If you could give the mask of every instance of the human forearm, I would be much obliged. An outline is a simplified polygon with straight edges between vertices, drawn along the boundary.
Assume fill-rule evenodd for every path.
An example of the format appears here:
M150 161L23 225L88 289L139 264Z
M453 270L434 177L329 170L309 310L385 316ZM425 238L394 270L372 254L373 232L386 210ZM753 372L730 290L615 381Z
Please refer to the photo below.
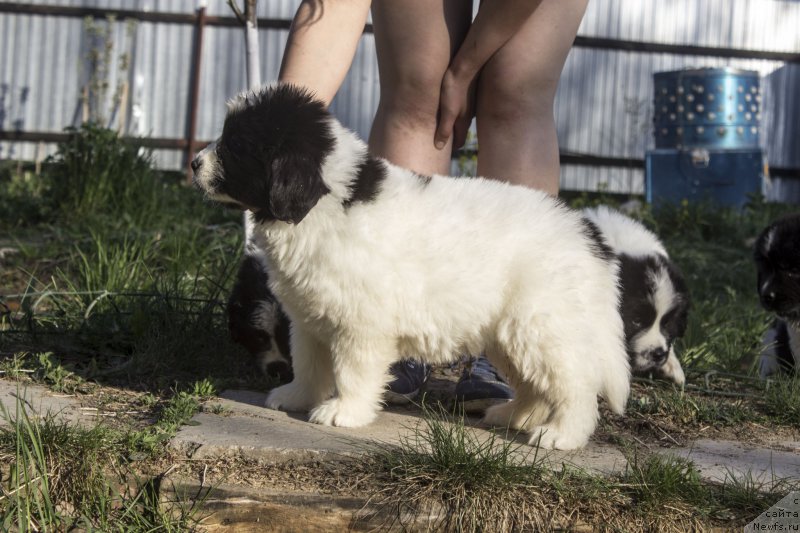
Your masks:
M371 0L304 0L298 9L293 21L286 47L279 75L279 80L304 86L313 91L320 99L329 104L341 85L351 64L369 12Z
M542 0L484 0L473 23L462 44L453 59L449 70L456 76L463 79L471 79L475 77L483 66L520 28L540 4Z

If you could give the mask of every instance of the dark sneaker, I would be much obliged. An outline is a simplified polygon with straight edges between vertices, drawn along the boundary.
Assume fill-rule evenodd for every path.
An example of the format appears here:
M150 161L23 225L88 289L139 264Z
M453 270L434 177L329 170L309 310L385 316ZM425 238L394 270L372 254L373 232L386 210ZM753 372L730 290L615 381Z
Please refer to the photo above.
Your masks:
M390 367L390 373L394 378L389 384L383 396L389 404L405 404L410 402L418 396L421 388L427 380L431 370L429 365L411 360L403 360L395 363Z
M490 406L508 402L514 398L513 389L498 374L496 370L484 356L469 361L455 388L455 399L463 408L465 413L482 413Z

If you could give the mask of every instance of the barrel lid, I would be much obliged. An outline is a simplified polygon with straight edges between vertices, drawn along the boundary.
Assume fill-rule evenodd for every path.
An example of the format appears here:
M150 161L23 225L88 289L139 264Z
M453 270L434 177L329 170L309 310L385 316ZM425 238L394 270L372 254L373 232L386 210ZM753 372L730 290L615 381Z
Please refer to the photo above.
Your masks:
M732 67L710 67L706 68L693 68L671 71L658 72L654 74L654 76L661 77L673 77L681 75L684 76L705 76L732 75L746 77L758 77L759 75L757 71L748 70Z

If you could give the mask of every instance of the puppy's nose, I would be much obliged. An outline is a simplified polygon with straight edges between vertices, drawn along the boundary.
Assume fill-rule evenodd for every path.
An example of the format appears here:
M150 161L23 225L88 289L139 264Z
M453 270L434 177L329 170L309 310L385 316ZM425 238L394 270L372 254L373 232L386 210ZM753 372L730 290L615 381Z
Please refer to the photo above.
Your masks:
M650 357L653 362L659 365L665 362L668 354L667 350L660 348L656 348L650 352Z
M197 172L198 170L202 165L202 161L200 158L196 157L191 162L191 167L194 172Z

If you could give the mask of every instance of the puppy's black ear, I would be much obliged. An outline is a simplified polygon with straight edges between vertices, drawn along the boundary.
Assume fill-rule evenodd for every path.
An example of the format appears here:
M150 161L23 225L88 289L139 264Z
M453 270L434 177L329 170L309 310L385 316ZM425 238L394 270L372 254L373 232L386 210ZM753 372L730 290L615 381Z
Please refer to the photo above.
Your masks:
M286 154L275 157L271 162L268 198L268 211L272 218L286 222L299 223L325 194L330 191L323 181L321 174L321 161L315 161L314 158L297 154Z

